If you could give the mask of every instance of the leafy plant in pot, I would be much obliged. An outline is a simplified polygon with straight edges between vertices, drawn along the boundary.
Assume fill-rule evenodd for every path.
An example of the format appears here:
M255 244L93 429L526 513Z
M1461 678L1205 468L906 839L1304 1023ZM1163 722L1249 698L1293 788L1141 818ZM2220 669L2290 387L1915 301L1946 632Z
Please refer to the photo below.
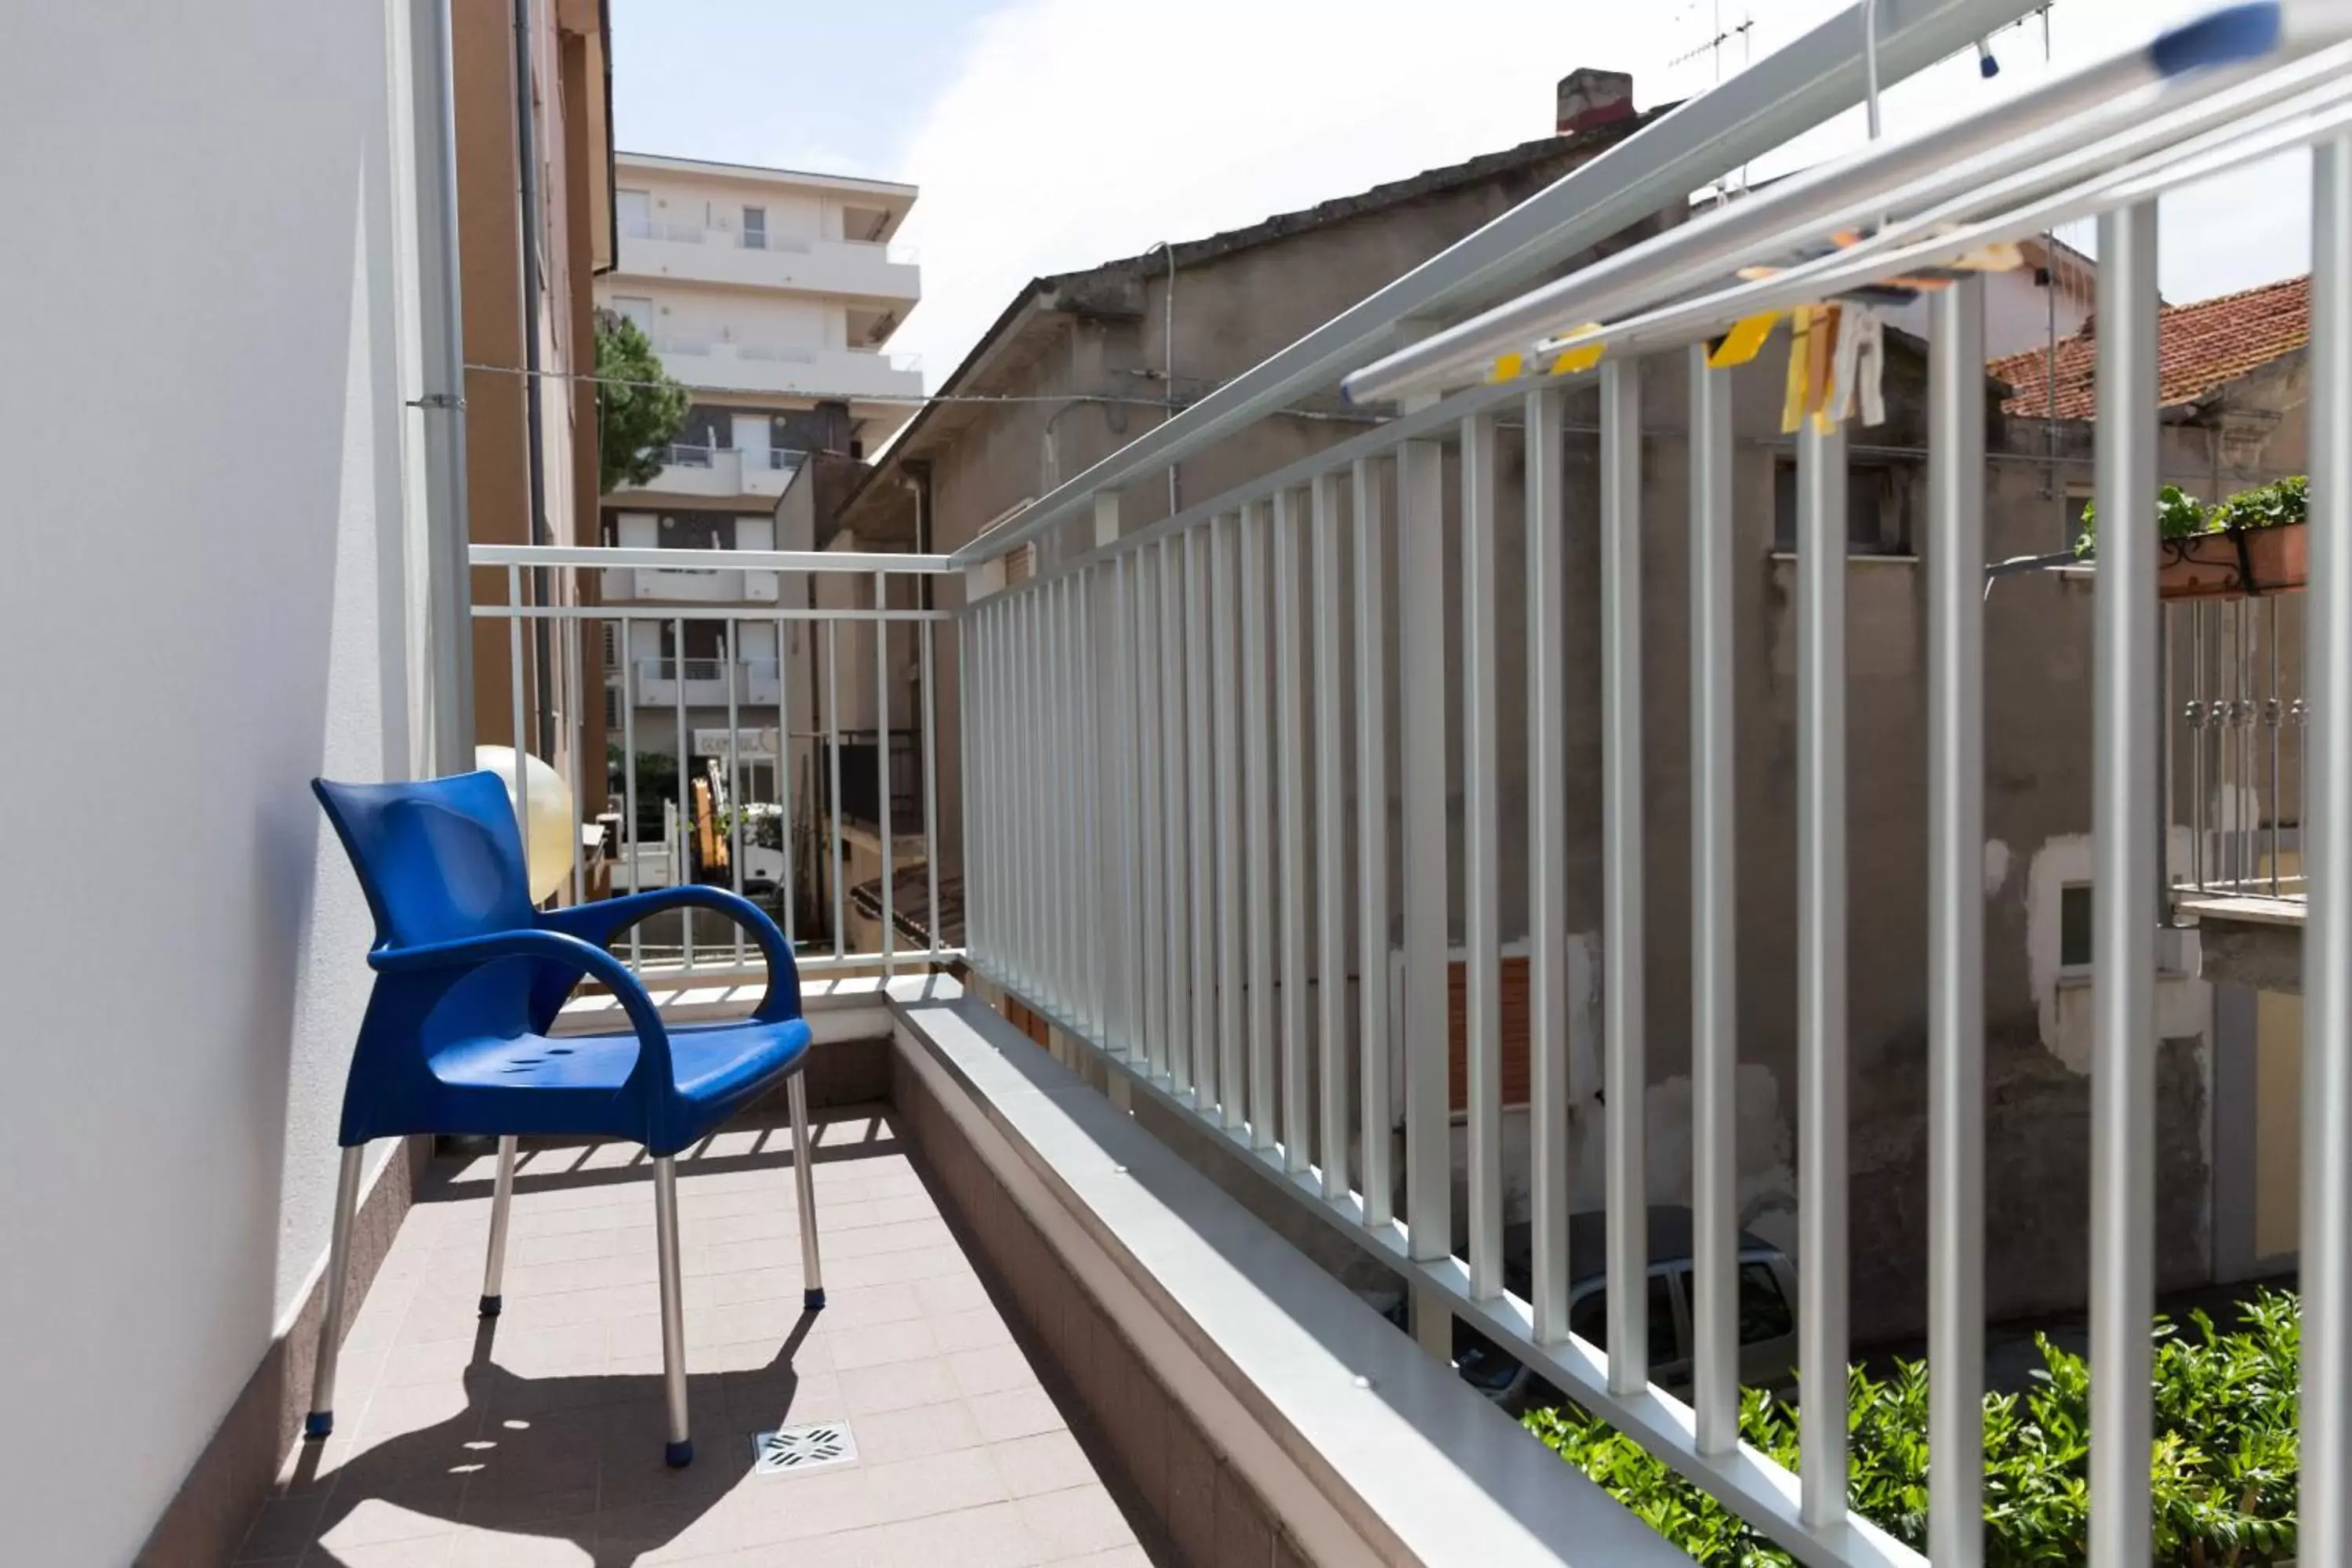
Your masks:
M2167 599L2233 598L2305 588L2307 570L2307 479L2293 476L2238 492L2210 508L2172 485L2161 487L2157 510L2161 550L2158 566L2159 595ZM2095 551L2096 523L2095 510L2087 506L2074 550L2078 558L2090 559Z

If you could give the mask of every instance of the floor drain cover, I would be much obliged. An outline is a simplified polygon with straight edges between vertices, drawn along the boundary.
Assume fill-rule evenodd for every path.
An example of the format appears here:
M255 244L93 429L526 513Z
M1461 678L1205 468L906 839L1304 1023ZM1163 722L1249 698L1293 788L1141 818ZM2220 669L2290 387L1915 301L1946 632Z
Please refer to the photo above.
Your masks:
M822 1422L786 1427L753 1436L756 1474L796 1473L854 1462L857 1454L850 1426L845 1422Z

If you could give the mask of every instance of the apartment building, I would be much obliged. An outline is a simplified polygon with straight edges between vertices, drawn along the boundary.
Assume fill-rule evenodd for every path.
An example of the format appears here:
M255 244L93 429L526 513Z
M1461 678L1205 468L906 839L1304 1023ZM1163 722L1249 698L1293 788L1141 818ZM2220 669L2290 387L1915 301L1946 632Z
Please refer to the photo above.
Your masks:
M919 367L887 353L887 342L920 296L919 267L892 241L917 197L916 187L897 183L636 153L616 157L617 266L596 285L599 304L634 321L650 337L667 372L692 390L693 406L655 481L604 498L604 534L614 544L726 551L776 548L776 502L810 454L861 458L911 417L923 389ZM725 620L650 618L617 623L607 639L607 714L617 742L627 706L628 743L638 751L674 752L682 710L695 752L728 725L730 658L737 710L759 709L772 724L780 671L773 621L741 626L730 653ZM603 580L605 603L705 607L738 604L755 616L778 605L776 574L718 570L609 570Z

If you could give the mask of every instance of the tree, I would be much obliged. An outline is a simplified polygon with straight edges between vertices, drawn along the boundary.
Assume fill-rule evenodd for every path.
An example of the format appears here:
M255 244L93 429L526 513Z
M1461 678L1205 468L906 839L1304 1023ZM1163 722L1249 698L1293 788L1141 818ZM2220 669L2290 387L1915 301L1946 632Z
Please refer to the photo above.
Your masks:
M660 451L670 444L686 419L691 401L687 388L666 373L649 340L635 324L614 311L600 309L594 314L598 407L600 491L651 483L664 465Z

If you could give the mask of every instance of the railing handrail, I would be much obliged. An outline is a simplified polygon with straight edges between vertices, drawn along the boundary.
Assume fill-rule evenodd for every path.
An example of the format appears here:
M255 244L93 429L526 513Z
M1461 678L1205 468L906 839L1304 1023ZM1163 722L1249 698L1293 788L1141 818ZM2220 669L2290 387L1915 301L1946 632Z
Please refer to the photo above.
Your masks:
M1082 472L956 552L959 566L993 560L1090 506L1093 497L1182 460L1297 397L1335 385L1341 374L1396 343L1411 323L1435 323L1463 314L1687 195L1693 189L1862 101L1864 90L1863 5L1839 12L1794 42L1657 120ZM2034 0L1878 0L1877 68L1882 84L1898 81L2033 10Z
M738 570L863 574L945 574L961 571L950 556L932 554L830 552L731 550L724 552L656 547L492 544L476 543L468 547L469 563L476 566L635 568L710 571L713 553L725 554L724 570Z

